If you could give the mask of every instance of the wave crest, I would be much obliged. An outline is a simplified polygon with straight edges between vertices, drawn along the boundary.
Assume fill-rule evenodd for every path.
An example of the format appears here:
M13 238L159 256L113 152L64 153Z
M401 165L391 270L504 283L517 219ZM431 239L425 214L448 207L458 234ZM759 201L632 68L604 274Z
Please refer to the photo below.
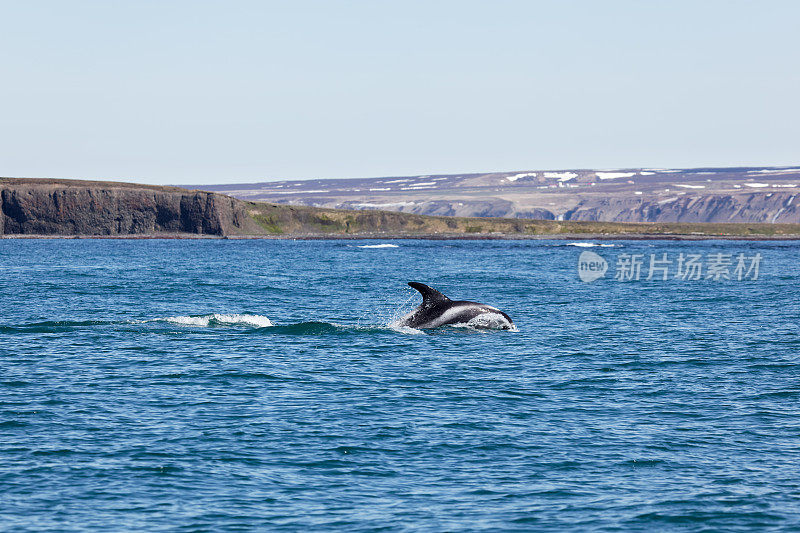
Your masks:
M156 320L174 324L203 327L215 325L244 325L259 328L274 326L269 318L263 315L243 314L215 314L196 316L180 316L168 317Z

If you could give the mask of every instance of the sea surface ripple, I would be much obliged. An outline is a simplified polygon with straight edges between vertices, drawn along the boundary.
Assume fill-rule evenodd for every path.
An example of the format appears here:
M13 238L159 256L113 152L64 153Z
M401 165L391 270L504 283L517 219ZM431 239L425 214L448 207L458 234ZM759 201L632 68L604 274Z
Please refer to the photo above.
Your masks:
M577 258L586 249L558 241L392 241L396 246L368 247L381 241L77 240L0 240L0 530L9 531L318 531L679 530L683 531L798 530L800 522L800 244L789 242L695 241L616 241L614 247L590 248L613 265L618 254L762 254L759 280L614 280L611 275L589 284L577 279ZM480 301L507 311L520 329L516 332L448 328L430 332L396 330L386 324L420 300L406 281L426 282L452 298Z

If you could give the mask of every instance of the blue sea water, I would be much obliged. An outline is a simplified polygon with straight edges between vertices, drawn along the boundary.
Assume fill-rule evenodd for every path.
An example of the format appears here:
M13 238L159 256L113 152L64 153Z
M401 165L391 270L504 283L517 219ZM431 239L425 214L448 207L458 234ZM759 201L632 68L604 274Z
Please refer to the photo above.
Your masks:
M392 241L397 247L365 248L377 241L167 240L1 240L0 259L0 529L6 531L352 531L657 530L712 531L800 529L800 243L789 242L697 241L609 241L614 247L581 248L562 241ZM427 282L452 298L482 301L508 312L519 327L517 332L449 328L426 332L393 329L386 324L421 300L406 281ZM762 256L758 279L645 280L650 254ZM610 273L593 283L583 283L576 272L579 254L590 250L609 260ZM645 262L640 280L614 280L614 268L620 254L641 254Z

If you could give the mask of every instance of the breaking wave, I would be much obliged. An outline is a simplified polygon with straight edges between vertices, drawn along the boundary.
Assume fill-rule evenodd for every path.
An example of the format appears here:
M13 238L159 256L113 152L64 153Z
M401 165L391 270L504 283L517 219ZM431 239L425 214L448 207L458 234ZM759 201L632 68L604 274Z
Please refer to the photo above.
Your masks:
M423 330L417 329L407 326L401 326L394 323L390 323L387 327L391 330L399 333L415 335L423 334L425 333Z
M216 313L212 314L197 316L180 316L168 317L161 319L156 319L153 321L162 321L182 325L204 327L218 325L242 325L260 328L274 326L271 321L267 316L248 314L219 314Z

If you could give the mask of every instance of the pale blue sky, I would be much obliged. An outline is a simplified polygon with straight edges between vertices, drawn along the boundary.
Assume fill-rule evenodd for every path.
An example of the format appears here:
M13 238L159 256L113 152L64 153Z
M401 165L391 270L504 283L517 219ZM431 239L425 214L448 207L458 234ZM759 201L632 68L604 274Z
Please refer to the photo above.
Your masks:
M200 184L325 177L348 177L557 168L678 167L714 165L797 165L800 157L800 1L646 1L405 0L399 1L79 1L0 1L0 176L107 178L151 183Z

